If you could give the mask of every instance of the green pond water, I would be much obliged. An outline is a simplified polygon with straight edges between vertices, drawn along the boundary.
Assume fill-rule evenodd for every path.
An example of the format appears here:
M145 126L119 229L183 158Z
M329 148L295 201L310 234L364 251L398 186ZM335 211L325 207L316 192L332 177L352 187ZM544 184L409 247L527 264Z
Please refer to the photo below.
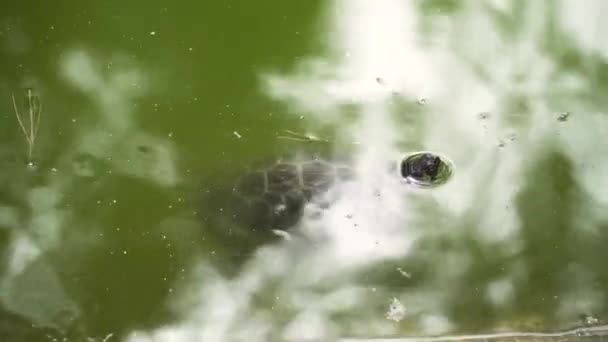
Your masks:
M608 315L608 149L604 143L608 133L608 26L603 19L608 7L603 1L377 1L353 0L319 1L81 2L3 1L0 15L0 341L287 341L476 334L503 331L554 331L604 323ZM249 167L302 151L353 156L361 176L344 187L334 204L273 239L261 238L262 232L230 224L227 203L236 179ZM387 166L420 149L435 151L455 165L450 181L436 188L419 189L399 181ZM290 131L309 137L299 142Z

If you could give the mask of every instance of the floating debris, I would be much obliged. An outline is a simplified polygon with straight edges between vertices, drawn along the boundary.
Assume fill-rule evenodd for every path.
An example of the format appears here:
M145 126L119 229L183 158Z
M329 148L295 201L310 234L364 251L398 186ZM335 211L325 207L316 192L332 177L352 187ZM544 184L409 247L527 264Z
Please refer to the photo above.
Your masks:
M563 122L567 121L571 115L571 113L569 112L563 112L558 114L557 119L558 121Z
M385 86L386 84L386 83L382 78L378 77L376 77L376 82L381 85Z
M489 118L490 117L490 113L488 112L482 112L478 114L478 118L481 120L485 120Z
M278 136L279 139L283 139L304 142L319 142L328 143L331 141L319 137L309 133L304 134L289 130L284 130L284 132L288 135L284 135Z
M510 141L508 142L513 142L516 140L517 136L516 134L511 134L509 135L508 135L503 138L499 139L497 146L502 148L506 146L506 144L505 140Z
M398 266L397 270L401 275L408 279L411 279L411 274L408 272L404 270L399 267Z
M425 105L427 103L427 99L423 97L422 97L418 99L417 102L420 105Z
M396 298L392 298L390 303L389 308L386 314L386 318L393 321L397 322L402 321L406 314L406 309L404 305Z
M237 137L239 139L243 138L241 137L243 136L236 131L233 131L233 135Z

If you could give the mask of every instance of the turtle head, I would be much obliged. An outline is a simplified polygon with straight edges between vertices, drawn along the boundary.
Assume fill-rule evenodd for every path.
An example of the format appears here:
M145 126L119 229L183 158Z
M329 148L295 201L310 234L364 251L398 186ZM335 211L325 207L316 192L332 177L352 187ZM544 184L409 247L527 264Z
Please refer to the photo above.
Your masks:
M422 153L420 154L416 154L404 159L401 163L401 176L407 179L412 179L421 182L435 181L440 174L442 162L441 158L431 153Z

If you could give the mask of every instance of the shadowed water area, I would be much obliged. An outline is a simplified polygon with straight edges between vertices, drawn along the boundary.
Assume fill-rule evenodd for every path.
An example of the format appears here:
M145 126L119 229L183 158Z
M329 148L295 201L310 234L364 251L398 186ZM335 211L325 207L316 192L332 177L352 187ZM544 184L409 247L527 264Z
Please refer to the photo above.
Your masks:
M212 341L606 341L608 312L608 147L603 143L608 134L608 25L603 19L608 7L604 1L452 1L448 0L214 1L186 4L151 1L66 2L2 2L0 11L0 341L173 342ZM423 153L430 153L423 166L400 163ZM420 186L416 176L434 186Z

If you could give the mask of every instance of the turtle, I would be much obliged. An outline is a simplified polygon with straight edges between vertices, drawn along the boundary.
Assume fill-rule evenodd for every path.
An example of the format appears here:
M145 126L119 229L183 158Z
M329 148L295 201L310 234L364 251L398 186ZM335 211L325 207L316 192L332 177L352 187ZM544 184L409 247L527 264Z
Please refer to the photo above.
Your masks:
M232 207L234 217L239 224L260 228L267 227L273 229L285 230L295 225L301 217L305 204L310 202L319 195L325 193L334 183L354 179L355 173L353 168L346 164L336 164L320 158L296 160L279 160L267 167L251 170L238 178L233 189L233 198Z
M331 204L320 200L336 183L356 180L356 171L349 160L327 159L315 155L279 159L257 167L252 167L236 177L228 194L212 196L208 199L226 216L236 225L258 233L284 231L288 230L299 222L303 215L305 206L309 203L316 202L322 210L328 208ZM444 183L451 173L451 165L446 158L431 152L419 152L411 154L392 164L398 175L409 184L424 186L434 186Z

